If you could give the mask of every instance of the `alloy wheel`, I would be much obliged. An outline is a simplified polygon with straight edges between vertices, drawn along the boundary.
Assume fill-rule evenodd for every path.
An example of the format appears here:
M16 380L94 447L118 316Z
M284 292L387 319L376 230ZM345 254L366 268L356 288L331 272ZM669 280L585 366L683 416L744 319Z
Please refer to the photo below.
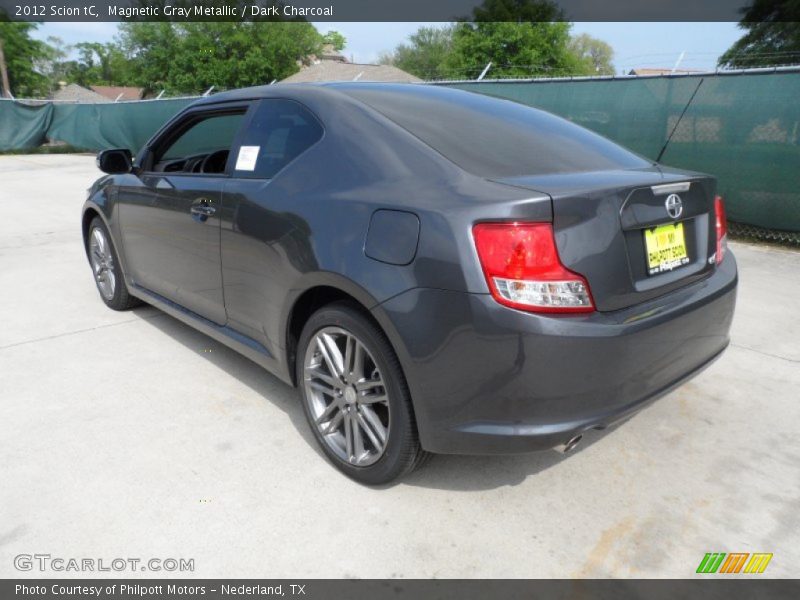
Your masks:
M103 297L110 302L114 297L116 285L116 278L114 261L110 244L105 234L101 228L96 227L91 231L89 252L92 268L98 289Z
M309 342L304 362L304 377L305 395L310 414L320 436L339 459L353 466L364 467L376 463L385 452L389 435L389 398L386 384L375 360L364 344L350 332L338 327L325 327L317 332Z

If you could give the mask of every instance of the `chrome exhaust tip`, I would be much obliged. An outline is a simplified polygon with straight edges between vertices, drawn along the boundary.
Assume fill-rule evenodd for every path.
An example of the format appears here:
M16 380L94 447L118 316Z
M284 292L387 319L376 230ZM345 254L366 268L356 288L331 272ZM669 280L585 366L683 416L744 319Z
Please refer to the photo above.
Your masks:
M582 440L582 434L578 434L570 439L566 442L562 444L555 446L553 449L562 454L568 453L575 449Z

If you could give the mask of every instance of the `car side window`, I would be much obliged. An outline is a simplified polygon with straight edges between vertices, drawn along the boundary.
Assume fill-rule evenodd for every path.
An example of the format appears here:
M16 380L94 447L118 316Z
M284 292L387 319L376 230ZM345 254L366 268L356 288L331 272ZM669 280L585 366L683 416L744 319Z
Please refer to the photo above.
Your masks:
M296 101L281 99L264 99L259 106L243 135L234 170L234 177L248 178L271 179L290 162L317 142L323 136L323 128L311 112Z
M229 153L245 114L245 110L234 113L216 114L200 116L179 127L177 137L168 138L163 147L158 149L155 158L153 170L159 172L220 174L224 173Z

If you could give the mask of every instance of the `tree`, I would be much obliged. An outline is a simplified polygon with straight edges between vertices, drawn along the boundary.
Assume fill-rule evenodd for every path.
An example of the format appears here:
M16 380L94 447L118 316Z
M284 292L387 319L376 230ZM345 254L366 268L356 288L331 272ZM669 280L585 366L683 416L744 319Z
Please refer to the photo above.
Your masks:
M0 97L6 98L10 96L10 86L7 67L4 50L4 40L0 37Z
M528 22L551 22L564 20L564 14L555 3L549 0L485 0L481 5L473 9L473 21L478 22L515 22L519 23Z
M423 27L410 37L408 43L399 45L392 53L381 55L381 62L394 65L424 79L464 78L470 79L478 77L488 63L492 63L489 77L509 77L558 76L588 73L588 65L568 49L570 24L562 21L564 17L557 5L547 0L486 0L474 9L471 17L445 27Z
M456 77L473 78L478 77L488 63L492 62L491 77L500 78L573 75L580 70L579 59L568 50L570 24L564 21L564 15L555 3L549 0L485 0L481 5L473 9L473 22L459 22L453 33L453 48L447 59L446 64Z
M130 77L128 61L119 45L115 43L98 43L82 42L73 46L78 52L78 60L70 62L66 70L66 77L68 81L76 83L85 87L101 84L110 85L125 85L130 81Z
M482 5L474 9L471 19L443 27L422 27L408 39L408 43L398 45L392 53L382 53L378 61L384 64L391 64L424 79L477 78L488 63L493 63L488 75L495 78L514 77L587 75L592 74L614 74L611 62L613 51L608 44L584 34L571 40L569 33L571 25L562 21L563 15L556 5L546 0L485 0Z
M394 51L382 51L378 53L377 63L383 65L395 65L395 55Z
M346 39L339 31L331 30L323 35L323 44L327 45L331 45L335 51L339 51L343 50L346 46Z
M60 81L66 80L69 66L72 63L66 59L71 49L60 37L54 36L48 36L45 46L45 55L34 62L34 68L47 78L49 90L52 90L57 88Z
M391 64L405 71L423 79L442 79L447 77L447 69L445 65L448 56L452 50L452 36L454 27L449 25L444 27L422 27L415 33L410 36L407 44L399 44L392 53L383 53L378 60L382 64Z
M740 68L797 64L800 60L800 0L755 0L745 11L742 19L739 24L739 28L747 30L746 34L736 42L719 58L718 65L722 67Z
M39 25L35 23L19 22L0 22L0 43L2 43L7 71L10 90L13 95L19 97L33 97L46 95L49 90L49 81L44 75L37 71L34 65L46 57L48 52L46 43L31 38L31 34Z
M611 46L605 42L584 33L572 38L569 43L569 49L577 58L584 74L589 75L614 75L615 71L612 62L614 52Z
M311 24L304 21L271 21L261 22L124 23L120 25L120 38L123 49L130 62L131 80L137 85L152 91L163 89L179 93L197 93L214 86L220 89L243 87L269 83L275 79L282 79L298 71L299 65L321 50L323 38Z
M174 57L177 56L180 42L178 33L174 24L167 22L124 22L119 25L119 43L122 50L129 62L129 83L144 88L148 92L164 89L167 84Z
M459 23L454 30L452 51L448 56L445 64L452 76L468 79L476 78L490 61L492 65L489 76L496 78L525 78L537 76L551 77L572 75L580 72L580 60L568 49L570 24L563 22L505 22L490 22Z

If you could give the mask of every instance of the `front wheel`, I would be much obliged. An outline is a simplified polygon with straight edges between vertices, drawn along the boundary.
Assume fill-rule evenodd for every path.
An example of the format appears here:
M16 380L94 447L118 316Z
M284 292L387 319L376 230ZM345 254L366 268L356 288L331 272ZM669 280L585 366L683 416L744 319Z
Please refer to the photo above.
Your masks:
M305 325L298 344L297 376L306 416L323 451L340 470L361 483L376 485L388 483L408 473L419 465L425 454L419 443L408 389L396 355L382 332L358 310L347 303L336 303L318 310Z
M95 217L90 224L87 242L87 250L96 285L102 300L108 307L118 311L127 310L141 304L139 300L129 294L119 263L118 257L105 224L99 217Z

